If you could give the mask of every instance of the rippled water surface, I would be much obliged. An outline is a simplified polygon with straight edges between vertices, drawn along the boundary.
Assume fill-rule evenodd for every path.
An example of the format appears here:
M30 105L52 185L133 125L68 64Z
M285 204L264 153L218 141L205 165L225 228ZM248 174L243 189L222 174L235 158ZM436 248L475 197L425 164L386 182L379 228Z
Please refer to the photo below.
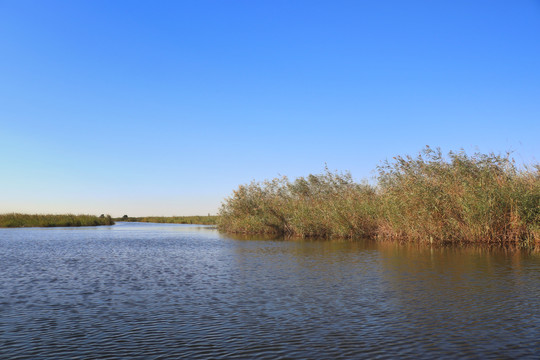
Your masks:
M233 239L208 228L184 225L120 223L112 227L37 229L0 229L0 358L142 358L146 359L177 358L403 358L540 358L540 254L476 249L435 249L356 241L296 241Z

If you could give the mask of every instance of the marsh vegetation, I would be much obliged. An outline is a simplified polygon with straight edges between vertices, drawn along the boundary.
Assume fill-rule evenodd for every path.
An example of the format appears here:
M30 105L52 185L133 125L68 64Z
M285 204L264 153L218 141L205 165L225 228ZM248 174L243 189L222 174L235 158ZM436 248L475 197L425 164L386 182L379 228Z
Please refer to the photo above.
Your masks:
M306 237L372 237L432 243L492 243L529 245L540 242L540 169L538 165L532 167L518 168L509 154L502 155L477 153L470 156L463 151L443 155L441 151L427 147L417 156L396 157L391 161L386 161L377 168L377 182L373 185L363 182L357 183L349 173L332 172L327 169L321 174L302 177L292 181L285 177L242 185L223 203L220 211L219 226L221 230L236 233L264 233Z
M180 224L188 224L211 225L217 225L217 216L182 216L160 217L153 216L145 217L130 217L126 215L124 217L115 219L116 221L137 222L163 223Z
M46 214L31 214L9 213L7 214L0 214L0 227L8 228L25 227L69 227L88 226L113 225L114 223L113 219L108 215L101 215L100 217L91 215L78 215L68 214L64 215Z

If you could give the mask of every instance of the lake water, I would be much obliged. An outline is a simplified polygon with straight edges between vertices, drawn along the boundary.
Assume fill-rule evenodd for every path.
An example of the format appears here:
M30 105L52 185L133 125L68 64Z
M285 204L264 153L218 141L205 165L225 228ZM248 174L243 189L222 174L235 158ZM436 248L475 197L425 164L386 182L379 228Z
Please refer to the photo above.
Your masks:
M120 223L114 226L91 228L0 229L0 359L121 358L161 359L170 358L262 358L321 358L483 358L540 359L540 254L497 250L417 247L366 241L320 241L233 239L210 228L186 225Z

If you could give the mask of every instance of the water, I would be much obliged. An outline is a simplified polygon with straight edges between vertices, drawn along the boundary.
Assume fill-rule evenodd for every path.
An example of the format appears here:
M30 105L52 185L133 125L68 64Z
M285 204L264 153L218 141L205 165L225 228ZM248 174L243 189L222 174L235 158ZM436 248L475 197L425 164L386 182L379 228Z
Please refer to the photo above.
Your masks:
M438 249L361 241L299 241L232 239L210 228L185 225L119 223L112 227L37 229L0 229L0 359L136 358L147 359L178 358L269 358L427 358L540 358L540 254L480 249Z

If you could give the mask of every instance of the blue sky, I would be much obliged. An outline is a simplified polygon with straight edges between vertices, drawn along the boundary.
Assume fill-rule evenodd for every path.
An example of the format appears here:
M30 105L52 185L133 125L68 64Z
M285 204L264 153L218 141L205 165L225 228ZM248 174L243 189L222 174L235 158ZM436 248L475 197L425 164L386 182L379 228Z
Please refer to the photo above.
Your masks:
M184 215L216 213L220 204L239 184L285 175L292 178L322 171L326 162L330 169L350 171L356 179L370 178L379 162L396 155L415 154L426 145L439 146L445 151L463 148L469 152L513 152L519 163L540 162L540 1L506 1L278 1L54 1L0 0L0 212L81 213L140 216L145 215Z

